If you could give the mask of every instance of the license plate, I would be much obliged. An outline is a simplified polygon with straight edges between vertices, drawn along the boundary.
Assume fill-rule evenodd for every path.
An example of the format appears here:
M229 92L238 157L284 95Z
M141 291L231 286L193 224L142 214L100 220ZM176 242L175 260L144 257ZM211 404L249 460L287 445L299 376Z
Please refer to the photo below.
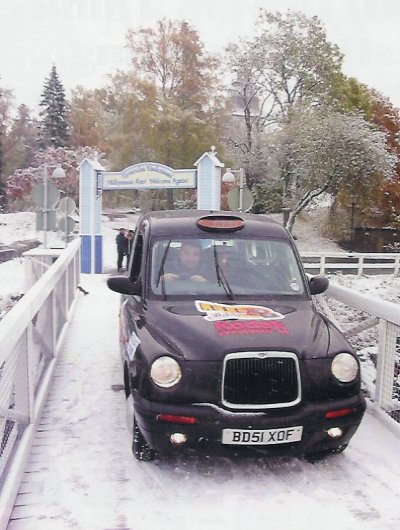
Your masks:
M267 445L280 444L301 441L303 427L300 426L285 428L260 430L224 429L222 435L222 444L247 445Z

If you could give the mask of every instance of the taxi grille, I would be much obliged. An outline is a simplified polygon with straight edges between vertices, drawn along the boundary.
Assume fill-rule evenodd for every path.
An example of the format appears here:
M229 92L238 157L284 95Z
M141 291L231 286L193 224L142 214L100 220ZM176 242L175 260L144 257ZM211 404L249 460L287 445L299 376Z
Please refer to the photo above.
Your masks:
M225 357L222 400L226 406L236 408L276 408L295 405L300 401L300 384L297 358L294 354L288 353L281 356L274 354L256 354L252 355L246 354L231 354Z

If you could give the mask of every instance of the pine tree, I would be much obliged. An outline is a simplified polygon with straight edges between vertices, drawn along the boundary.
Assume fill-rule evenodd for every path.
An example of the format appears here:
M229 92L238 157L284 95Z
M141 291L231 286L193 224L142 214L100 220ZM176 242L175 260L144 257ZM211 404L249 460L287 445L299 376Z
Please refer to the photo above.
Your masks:
M56 147L63 147L69 145L69 130L67 116L67 105L64 88L59 78L55 65L53 65L49 77L45 80L44 87L41 97L40 106L42 109L40 112L40 126L39 141L42 148L51 146Z

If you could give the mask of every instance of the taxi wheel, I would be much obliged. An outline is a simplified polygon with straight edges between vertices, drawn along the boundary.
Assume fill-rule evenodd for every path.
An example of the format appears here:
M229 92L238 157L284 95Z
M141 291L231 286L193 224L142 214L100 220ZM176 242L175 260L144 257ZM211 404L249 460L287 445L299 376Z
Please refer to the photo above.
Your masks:
M143 461L148 462L153 461L156 457L157 453L148 445L138 425L135 417L134 416L133 427L133 436L132 451L135 457L139 461Z

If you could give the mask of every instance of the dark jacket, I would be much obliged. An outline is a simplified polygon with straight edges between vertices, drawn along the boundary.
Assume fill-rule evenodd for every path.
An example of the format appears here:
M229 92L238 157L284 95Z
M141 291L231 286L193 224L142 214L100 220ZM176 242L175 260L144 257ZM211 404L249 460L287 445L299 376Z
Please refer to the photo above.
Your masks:
M116 237L117 251L123 253L127 253L128 247L128 241L126 237L123 234L119 233Z

